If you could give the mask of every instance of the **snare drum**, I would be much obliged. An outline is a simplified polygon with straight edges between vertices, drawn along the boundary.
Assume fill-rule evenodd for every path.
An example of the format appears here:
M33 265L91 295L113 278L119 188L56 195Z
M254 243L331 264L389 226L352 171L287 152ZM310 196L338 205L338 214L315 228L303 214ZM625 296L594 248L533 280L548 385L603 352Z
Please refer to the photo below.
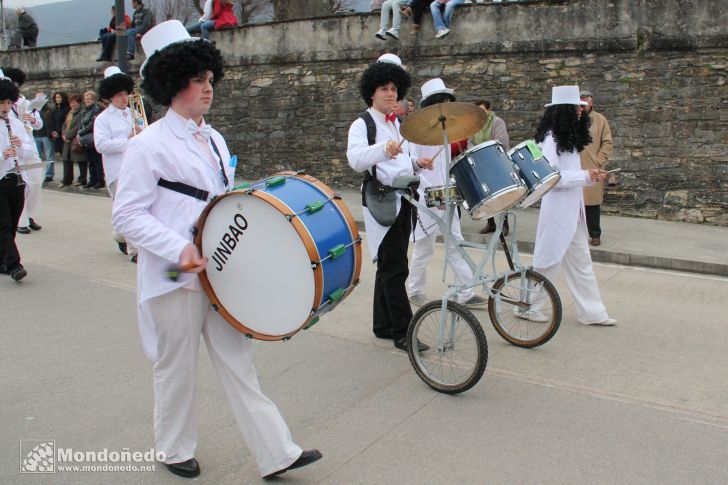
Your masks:
M355 221L345 204L329 187L313 177L292 172L282 172L243 189L234 190L216 198L202 212L196 228L195 243L203 256L208 258L208 266L200 275L202 285L213 306L228 323L247 336L263 340L283 340L317 322L320 316L331 310L347 296L358 282L361 268L361 242Z
M480 144L468 150L457 157L451 164L451 174L455 177L458 188L468 205L471 217L476 220L488 218L512 207L520 201L527 192L527 188L521 179L501 143L494 140Z
M428 207L443 207L446 202L446 196L449 192L449 197L450 203L460 204L463 200L462 197L456 186L451 184L449 188L445 186L442 185L438 186L433 186L425 188L425 202Z
M519 144L508 152L511 159L518 167L521 177L524 181L528 189L528 193L525 199L519 204L519 208L524 208L528 207L540 199L560 181L560 174L543 155L540 149L533 140L528 140Z

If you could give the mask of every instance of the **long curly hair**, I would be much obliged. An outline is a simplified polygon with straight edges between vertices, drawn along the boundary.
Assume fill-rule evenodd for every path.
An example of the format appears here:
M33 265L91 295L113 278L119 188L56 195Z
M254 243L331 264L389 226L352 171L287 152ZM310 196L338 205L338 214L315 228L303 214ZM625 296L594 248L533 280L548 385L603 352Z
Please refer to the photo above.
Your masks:
M142 72L143 80L141 86L150 97L163 106L169 106L173 98L188 86L191 79L204 73L209 70L213 73L213 86L224 77L224 61L221 53L211 42L201 39L182 42L171 45L156 53L149 59Z
M559 104L547 108L537 128L534 138L536 142L542 142L550 131L556 141L558 153L571 152L573 151L580 152L593 141L589 133L590 120L587 112L583 111L580 120L577 115L577 106L568 104Z
M132 94L134 89L134 80L129 76L123 73L119 73L103 79L99 83L97 92L102 99L109 100L118 93L124 91L128 94Z
M17 68L11 67L2 68L4 74L19 86L21 86L25 83L27 78L26 73L22 70Z
M0 79L0 101L10 100L14 103L18 100L19 96L19 89L11 80L5 79Z
M411 85L411 77L404 69L395 64L387 62L378 62L369 65L362 75L359 84L360 95L367 105L371 107L373 102L372 98L377 88L387 85L389 82L393 82L397 88L397 100L400 101L406 96L407 92Z

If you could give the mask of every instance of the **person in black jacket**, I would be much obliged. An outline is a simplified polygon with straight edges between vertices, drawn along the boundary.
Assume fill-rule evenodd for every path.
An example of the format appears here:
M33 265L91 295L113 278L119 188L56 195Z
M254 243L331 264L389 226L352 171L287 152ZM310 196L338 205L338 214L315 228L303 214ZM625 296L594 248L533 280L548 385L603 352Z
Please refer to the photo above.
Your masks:
M92 91L88 91L83 94L84 103L84 107L81 114L81 126L77 135L80 145L84 147L88 164L89 178L88 183L82 186L85 188L99 189L105 187L102 159L101 155L97 151L94 144L93 133L95 119L101 111L101 107L97 103L96 93Z
M36 47L37 39L39 31L37 24L33 18L22 8L16 8L15 13L18 18L18 27L13 34L10 45L11 50L12 48L20 49L22 44L28 47Z
M51 106L52 112L52 126L50 130L50 134L55 146L55 152L60 155L63 151L64 142L61 137L63 124L70 108L69 106L67 93L62 92L55 92L52 97L52 102Z
M136 40L141 38L154 24L152 12L144 6L142 0L132 0L132 5L135 10L132 19L132 26L127 31L127 57L129 60L133 60L135 56Z

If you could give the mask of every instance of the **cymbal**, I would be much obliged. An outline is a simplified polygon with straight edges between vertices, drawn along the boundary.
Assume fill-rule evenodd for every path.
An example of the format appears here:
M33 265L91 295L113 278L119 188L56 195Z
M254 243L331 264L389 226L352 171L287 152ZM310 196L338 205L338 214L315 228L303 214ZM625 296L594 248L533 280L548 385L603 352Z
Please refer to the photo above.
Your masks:
M443 137L442 122L444 122L449 142L454 142L462 140L474 135L485 125L486 115L483 109L472 103L460 102L449 102L447 103L439 103L419 110L408 116L402 124L400 130L403 137L411 142L423 145L435 146L443 144Z

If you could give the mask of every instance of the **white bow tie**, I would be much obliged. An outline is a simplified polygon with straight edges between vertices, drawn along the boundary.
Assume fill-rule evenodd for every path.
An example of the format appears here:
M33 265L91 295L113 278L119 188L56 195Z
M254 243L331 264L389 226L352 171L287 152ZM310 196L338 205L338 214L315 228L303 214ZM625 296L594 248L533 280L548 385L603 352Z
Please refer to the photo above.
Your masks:
M208 141L210 138L212 133L212 129L210 125L206 124L202 126L198 126L193 120L188 120L186 127L189 133L194 136L198 135L202 137L204 141Z

